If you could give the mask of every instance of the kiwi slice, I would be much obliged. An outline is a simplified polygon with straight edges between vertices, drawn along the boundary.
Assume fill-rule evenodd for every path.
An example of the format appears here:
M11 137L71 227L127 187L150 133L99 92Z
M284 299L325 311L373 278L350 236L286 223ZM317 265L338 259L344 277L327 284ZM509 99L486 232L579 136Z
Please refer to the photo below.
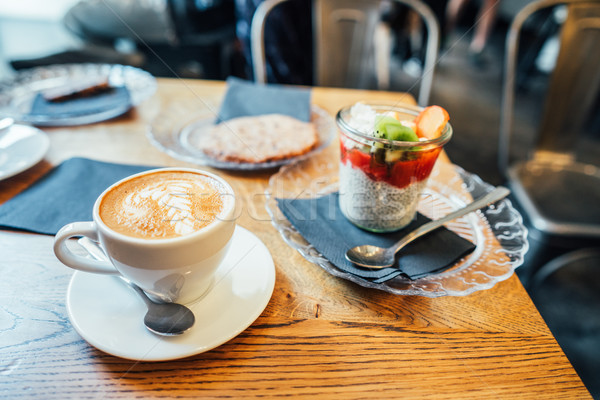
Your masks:
M387 125L394 123L395 119L391 117L383 116L377 116L375 125L374 130L374 137L383 139L387 139Z
M388 116L379 116L376 121L374 136L378 138L382 138L390 140L401 141L417 141L419 140L415 132L410 128L401 124L399 121L392 117Z
M400 124L398 125L389 125L385 128L387 128L387 139L397 141L419 141L418 137L414 131L409 127Z

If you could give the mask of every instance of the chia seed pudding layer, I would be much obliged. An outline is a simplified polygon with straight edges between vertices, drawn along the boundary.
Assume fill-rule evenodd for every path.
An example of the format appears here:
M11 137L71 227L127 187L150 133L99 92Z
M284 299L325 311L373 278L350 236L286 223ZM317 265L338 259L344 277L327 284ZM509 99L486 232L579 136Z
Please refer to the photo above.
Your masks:
M402 188L398 188L383 181L375 181L365 174L361 169L353 167L350 162L346 164L341 162L339 181L340 186L339 205L343 215L356 225L364 229L377 232L386 232L398 230L409 224L415 216L421 192L426 187L427 179L414 182Z

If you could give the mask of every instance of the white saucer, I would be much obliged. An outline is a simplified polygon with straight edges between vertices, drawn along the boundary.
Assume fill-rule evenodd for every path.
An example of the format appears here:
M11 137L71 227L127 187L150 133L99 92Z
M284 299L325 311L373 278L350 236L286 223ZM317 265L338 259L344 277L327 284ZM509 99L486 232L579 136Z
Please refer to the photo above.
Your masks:
M0 132L0 180L8 178L26 170L40 161L45 155L49 146L49 140L46 134L42 131L31 126L15 124Z
M201 300L189 305L196 318L196 324L182 336L164 337L150 333L142 323L146 310L145 305L135 292L116 277L76 271L71 279L67 293L67 309L70 321L80 335L91 345L107 353L124 358L143 361L160 361L177 359L208 351L232 339L253 323L260 315L270 300L275 285L275 267L269 251L259 238L244 228L237 226L227 255L217 271L213 288Z

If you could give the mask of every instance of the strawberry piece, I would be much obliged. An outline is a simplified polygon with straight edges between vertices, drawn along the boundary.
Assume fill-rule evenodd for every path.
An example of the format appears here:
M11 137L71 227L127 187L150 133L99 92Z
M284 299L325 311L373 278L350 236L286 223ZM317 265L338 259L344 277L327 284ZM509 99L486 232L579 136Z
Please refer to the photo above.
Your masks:
M442 107L434 105L425 108L415 119L416 131L417 136L428 139L434 139L440 136L443 130L450 118L448 112Z

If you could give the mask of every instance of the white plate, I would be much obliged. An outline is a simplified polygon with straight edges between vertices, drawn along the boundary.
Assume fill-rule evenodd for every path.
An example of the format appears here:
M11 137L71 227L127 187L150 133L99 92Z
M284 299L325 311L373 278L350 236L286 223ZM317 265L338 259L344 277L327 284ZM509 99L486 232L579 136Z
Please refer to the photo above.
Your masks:
M145 71L135 67L109 64L93 64L64 64L38 67L21 71L10 81L0 82L0 114L11 117L16 120L40 126L69 126L94 123L116 117L128 111L131 107L139 104L153 94L156 89L156 80L152 75ZM115 103L112 108L77 116L58 116L30 115L32 103L38 93L51 88L61 87L69 82L83 78L93 78L96 77L108 77L111 86L126 86L130 96L130 103Z
M151 143L162 151L173 157L184 161L216 168L232 170L257 170L274 168L310 157L319 152L328 146L337 133L337 129L333 118L323 109L313 105L311 109L311 121L315 126L319 140L318 145L312 150L302 155L280 160L258 163L253 163L222 161L209 157L193 144L203 141L205 136L214 125L217 111L216 107L203 101L190 100L188 101L174 101L167 105L151 122L147 132L147 136Z
M40 130L30 126L15 124L4 130L0 131L0 180L8 178L26 170L40 161L45 155L49 146L49 140L46 134Z
M142 300L135 292L116 277L75 271L67 290L67 309L70 321L80 335L91 345L107 353L124 358L143 361L160 361L177 359L208 351L230 340L246 329L259 317L271 298L275 281L275 269L272 257L264 244L252 233L241 227L237 226L227 255L217 271L213 288L201 299L189 306L197 318L195 325L183 335L174 337L163 337L150 333L142 323L146 310Z

